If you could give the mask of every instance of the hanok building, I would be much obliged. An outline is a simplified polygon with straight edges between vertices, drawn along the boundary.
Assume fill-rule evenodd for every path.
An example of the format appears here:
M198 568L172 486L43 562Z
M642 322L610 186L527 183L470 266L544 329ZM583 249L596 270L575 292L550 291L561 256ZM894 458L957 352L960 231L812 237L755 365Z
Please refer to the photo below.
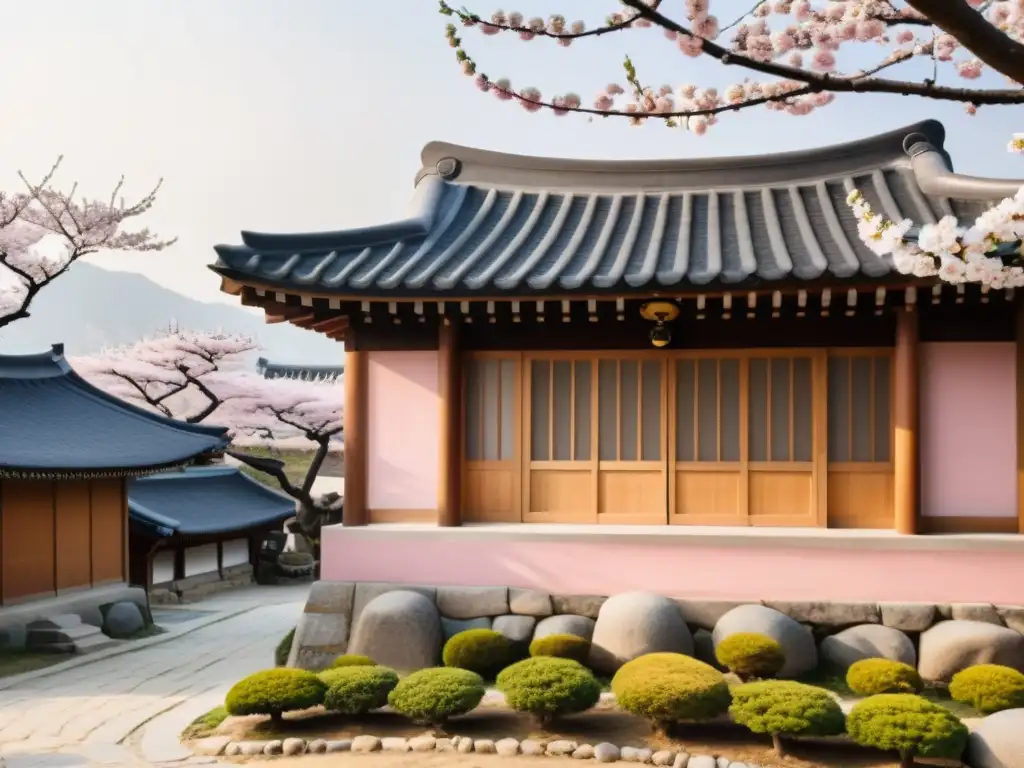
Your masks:
M215 465L187 467L131 480L128 486L128 505L130 525L132 582L185 597L227 585L251 582L262 538L271 530L280 530L284 521L295 514L295 500L254 480L232 465Z
M323 578L458 584L507 584L599 594L692 581L703 565L713 574L695 588L724 599L752 597L749 590L854 599L951 599L955 593L993 601L992 568L999 567L1004 602L1024 602L1022 539L999 536L1024 531L1024 497L1018 489L1018 446L1024 421L1019 295L908 277L864 246L845 198L854 187L889 218L932 222L949 213L970 221L993 202L1014 194L1023 182L975 178L954 173L940 123L928 121L865 140L807 151L726 160L588 161L517 156L432 142L424 149L411 212L404 221L354 230L305 234L242 233L242 245L216 247L223 290L281 320L326 334L345 343L345 524L323 532ZM897 537L892 534L992 534L982 539L963 537Z
M0 357L0 603L6 617L28 611L42 598L67 597L69 603L116 602L112 595L125 591L130 580L127 479L179 466L224 449L228 442L224 428L185 424L141 409L102 392L77 375L66 360L60 344L45 354ZM76 612L65 606L64 613Z

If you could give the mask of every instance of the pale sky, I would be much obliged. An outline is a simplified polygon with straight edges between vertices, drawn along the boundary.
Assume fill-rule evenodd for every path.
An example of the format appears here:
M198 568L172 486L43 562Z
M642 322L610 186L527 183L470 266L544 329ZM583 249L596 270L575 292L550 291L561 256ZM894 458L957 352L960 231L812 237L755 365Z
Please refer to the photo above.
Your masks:
M1024 130L1024 107L983 108L977 117L966 117L963 106L896 97L846 97L811 117L791 117L756 109L726 117L703 138L654 124L633 129L621 121L533 114L479 92L457 68L435 0L36 0L6 4L0 36L7 104L0 125L0 188L15 188L18 169L33 177L44 173L58 153L66 157L59 179L92 196L105 196L124 173L128 195L141 193L162 176L165 188L145 224L180 242L166 253L98 258L98 265L141 272L169 288L205 301L236 301L219 293L217 279L207 268L215 242L237 243L239 230L292 231L336 229L382 223L405 213L422 145L434 139L518 153L615 159L730 155L791 150L856 139L933 116L945 122L958 171L1024 178L1024 164L1004 151L1011 132ZM546 94L573 90L588 102L607 81L621 81L621 57L630 52L645 82L723 87L731 82L718 64L685 58L655 30L626 32L563 49L546 42L488 38L468 29L463 35L470 52L492 78L509 76L515 86L537 86ZM595 23L616 4L591 0L524 0L514 8L532 16L559 12ZM714 0L712 10L729 19L750 6L749 0ZM881 50L872 45L840 60L861 65L878 59ZM475 11L491 13L498 0L466 0ZM939 82L967 84L947 72Z

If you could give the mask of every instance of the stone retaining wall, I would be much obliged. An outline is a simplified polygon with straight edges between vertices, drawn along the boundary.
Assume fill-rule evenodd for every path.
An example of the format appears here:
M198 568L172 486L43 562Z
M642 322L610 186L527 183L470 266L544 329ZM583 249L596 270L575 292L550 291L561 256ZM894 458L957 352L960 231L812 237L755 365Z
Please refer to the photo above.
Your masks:
M173 604L195 602L213 594L241 586L254 584L253 566L249 564L241 564L224 568L222 572L211 572L153 586L149 591L149 599L152 604Z
M773 637L782 644L789 660L783 676L797 677L817 666L819 656L842 667L862 657L887 657L917 665L926 678L941 682L968 663L994 662L1024 668L1024 607L977 604L742 602L671 599L647 593L630 593L610 597L591 595L560 595L507 587L456 587L320 581L313 584L295 638L288 665L320 670L343 652L367 654L380 663L407 670L437 665L444 641L457 632L476 627L492 628L523 644L537 637L560 633L577 634L593 642L591 665L612 673L622 662L643 653L661 650L683 651L714 664L714 645L734 632L759 632Z

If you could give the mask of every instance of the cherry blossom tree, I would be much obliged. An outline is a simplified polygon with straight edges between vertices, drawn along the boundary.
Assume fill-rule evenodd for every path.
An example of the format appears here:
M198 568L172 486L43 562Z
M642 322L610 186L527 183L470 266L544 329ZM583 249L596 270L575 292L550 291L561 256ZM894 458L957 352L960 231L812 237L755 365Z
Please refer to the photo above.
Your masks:
M146 228L129 231L122 228L131 220L148 212L155 202L161 183L132 205L121 200L122 178L107 200L76 199L77 185L65 193L51 184L61 162L60 158L39 183L31 183L24 174L18 174L26 190L13 194L0 192L0 330L16 321L29 317L30 306L41 290L65 273L80 258L103 251L159 251L173 244L175 240L162 240Z
M691 0L669 3L658 0L620 0L622 7L594 27L554 14L546 20L500 10L486 15L440 2L440 12L489 37L507 32L525 42L545 38L564 47L599 37L655 28L687 58L709 57L723 65L722 72L739 73L742 80L726 75L727 83L657 85L643 79L628 55L623 61L623 81L607 84L588 105L576 92L545 97L537 87L515 87L510 79L489 77L468 51L455 24L447 25L447 37L463 73L474 78L478 89L515 104L531 112L547 110L557 115L582 113L593 116L625 118L638 125L651 118L702 136L721 114L759 106L800 116L833 103L836 94L891 94L963 103L972 115L980 105L1024 104L1024 2L1020 0L799 0ZM986 69L1005 77L1007 88L990 88L939 84L940 75L947 72L964 81L976 81ZM885 50L868 66L841 69L840 55L857 44ZM923 60L931 74L920 80L894 78L890 75Z
M335 498L313 498L312 487L329 453L340 449L343 394L338 379L307 380L287 379L266 379L247 367L244 357L258 348L251 338L237 334L201 332L172 329L134 344L110 349L95 356L72 360L75 371L104 391L143 407L189 423L209 423L228 427L234 444L227 454L244 464L273 478L284 492L298 501L298 522L303 531L315 539L322 524L335 521L341 509ZM278 459L249 455L243 448L256 444L313 449L313 455L301 483L293 483L284 471L284 463Z
M917 227L909 218L895 223L874 211L860 192L855 189L846 200L859 220L859 234L866 245L880 256L890 256L896 269L901 273L923 278L936 276L945 282L956 284L971 282L997 289L1024 287L1024 185L1014 197L1005 199L982 213L972 224L966 225L952 216L945 216L937 223ZM1024 134L1016 134L1007 146L1010 152L1024 154Z

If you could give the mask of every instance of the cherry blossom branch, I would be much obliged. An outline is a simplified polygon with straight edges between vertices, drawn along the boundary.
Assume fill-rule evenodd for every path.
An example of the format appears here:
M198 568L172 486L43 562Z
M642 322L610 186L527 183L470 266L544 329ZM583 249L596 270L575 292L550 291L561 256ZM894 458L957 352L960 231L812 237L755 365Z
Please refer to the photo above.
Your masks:
M478 88L506 101L515 101L530 112L546 109L557 115L576 113L605 117L624 117L637 124L652 117L702 134L720 113L761 105L800 116L830 103L837 93L882 93L964 103L970 115L981 105L1024 104L1024 91L1016 81L1013 88L1002 89L937 86L938 62L953 62L959 75L969 80L978 77L985 62L978 58L953 60L955 52L967 49L953 34L938 33L931 19L911 7L898 9L886 0L855 0L831 2L818 11L808 0L764 0L724 29L737 28L730 48L715 41L724 31L709 10L711 0L686 0L687 25L668 18L653 0L620 0L627 10L612 15L605 26L589 31L583 22L569 23L561 16L524 21L522 14L497 12L488 20L468 10L455 10L441 0L440 13L460 18L464 26L479 28L486 36L510 31L524 41L546 36L564 47L581 38L628 29L659 27L688 57L707 55L724 65L775 78L776 82L749 82L729 85L720 96L718 89L692 86L645 88L629 56L624 59L627 88L612 84L596 97L592 107L585 107L578 95L570 93L545 99L537 88L514 88L509 80L488 78L466 51L455 25L447 25L447 37L464 74L475 76ZM998 3L955 0L972 14L971 24L987 26L987 35L1005 36L1011 49L1024 34L1024 8L1015 10L1006 2ZM897 48L877 64L852 74L836 73L834 51L847 42L890 43L889 30L896 29ZM920 55L931 58L933 75L921 82L878 77L879 73ZM763 20L772 14L791 16L797 22L773 33ZM920 40L910 29L916 27L931 29L930 39ZM634 102L616 107L616 97L630 91ZM810 68L804 65L804 51L814 49Z

